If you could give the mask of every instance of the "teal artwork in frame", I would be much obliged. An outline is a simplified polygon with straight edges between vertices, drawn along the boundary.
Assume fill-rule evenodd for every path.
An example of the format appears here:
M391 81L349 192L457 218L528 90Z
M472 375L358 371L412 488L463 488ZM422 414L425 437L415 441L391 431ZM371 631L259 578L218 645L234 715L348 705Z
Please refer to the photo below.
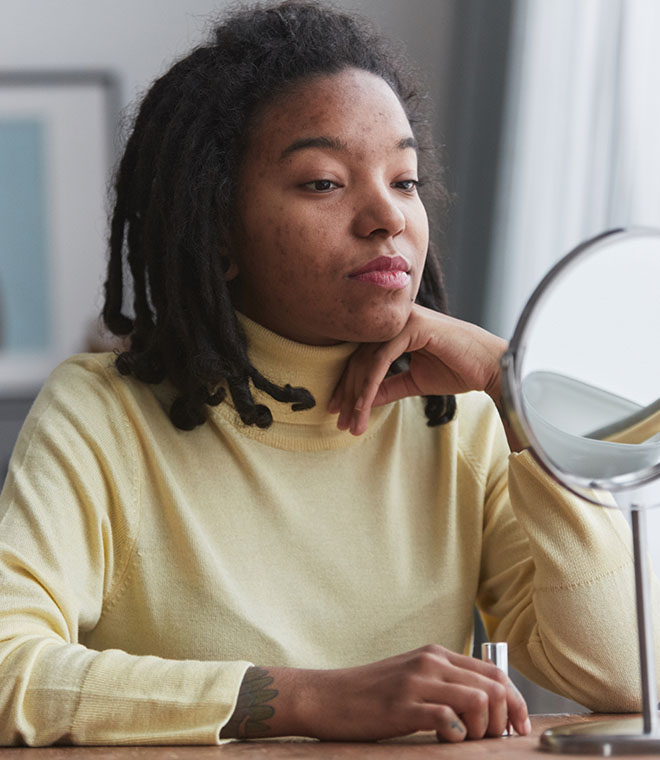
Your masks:
M0 122L0 251L0 347L7 353L30 353L47 350L51 342L49 315L50 311L48 279L46 187L44 133L43 124L34 119L7 119Z
M0 397L23 397L36 391L56 365L72 354L89 350L98 331L107 246L107 190L116 147L115 132L118 121L118 85L112 73L105 71L0 71Z

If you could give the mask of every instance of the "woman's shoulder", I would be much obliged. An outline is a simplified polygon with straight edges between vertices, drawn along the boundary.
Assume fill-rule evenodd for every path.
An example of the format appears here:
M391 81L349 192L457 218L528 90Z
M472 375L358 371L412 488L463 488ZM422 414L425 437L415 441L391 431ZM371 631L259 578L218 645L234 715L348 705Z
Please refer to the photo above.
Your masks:
M38 402L51 404L55 401L62 403L73 400L77 408L84 407L86 403L104 400L108 403L112 403L116 396L118 390L125 382L115 366L116 357L114 353L79 353L68 358L55 367L47 379L37 399Z
M500 417L493 401L485 392L473 391L456 395L456 401L457 405L455 418L462 432L466 434L478 431L483 431L485 424L489 427L500 423Z
M55 367L43 386L43 390L49 393L73 393L77 396L83 391L91 395L116 394L140 395L145 393L152 396L155 389L166 390L167 382L156 385L144 383L129 375L121 374L116 365L117 355L111 351L103 353L79 353L68 358Z
M500 415L492 399L485 392L470 392L457 395L457 407L455 417L457 428L457 443L459 451L472 463L474 467L482 468L494 460L502 461L508 458L509 450Z
M448 435L460 444L476 437L481 438L486 434L501 425L500 417L493 401L485 392L472 391L455 395L456 408L453 418L447 423L431 427L428 432L433 435L439 435L441 440L445 439ZM405 405L406 412L414 419L414 424L419 425L421 420L426 421L424 410L425 401L423 397L410 397L398 402Z
M50 387L65 384L71 380L94 382L102 378L110 378L114 373L118 373L115 366L116 355L110 351L101 353L80 353L70 356L55 367L49 376L44 387Z
M80 353L67 358L52 371L36 399L31 415L36 416L59 414L71 419L77 419L87 423L100 418L108 419L113 415L132 416L131 409L155 407L160 411L161 407L154 391L155 387L141 382L130 376L121 375L116 366L116 355L112 353Z

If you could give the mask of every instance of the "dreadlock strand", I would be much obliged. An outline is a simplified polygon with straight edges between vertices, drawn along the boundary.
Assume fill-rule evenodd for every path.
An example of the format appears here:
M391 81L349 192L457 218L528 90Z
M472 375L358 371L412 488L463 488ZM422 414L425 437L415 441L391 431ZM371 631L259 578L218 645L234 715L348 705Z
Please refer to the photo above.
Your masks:
M425 408L425 413L427 417L427 425L431 427L444 424L452 420L456 411L456 398L452 395L446 396L429 396L425 397L426 401Z
M228 385L234 406L244 424L249 425L255 425L261 428L268 428L272 423L272 414L269 408L262 404L256 404L250 391L247 377L246 378L228 380Z
M170 408L170 417L173 423L179 428L183 430L191 430L204 423L206 419L205 402L208 396L205 392L199 390L188 395L181 395L175 399Z
M300 411L313 408L316 404L314 397L307 389L300 387L292 387L289 383L283 386L279 386L266 379L264 376L255 369L251 374L251 378L255 387L267 393L276 400L285 403L292 403L292 411Z

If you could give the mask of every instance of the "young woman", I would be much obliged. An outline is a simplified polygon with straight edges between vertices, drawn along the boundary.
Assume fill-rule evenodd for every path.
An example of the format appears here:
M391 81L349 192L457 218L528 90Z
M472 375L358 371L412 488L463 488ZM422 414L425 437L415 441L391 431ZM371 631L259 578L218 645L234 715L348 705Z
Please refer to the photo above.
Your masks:
M438 180L420 97L399 58L361 22L320 5L296 2L236 12L217 27L213 41L191 53L154 84L141 106L117 178L104 318L112 331L130 337L130 348L120 355L79 355L56 369L35 404L17 445L0 507L0 743L214 743L227 738L297 734L325 739L378 739L426 729L449 741L500 735L509 720L519 734L530 730L525 703L513 685L494 666L469 658L473 605L478 604L491 638L509 641L511 663L528 676L595 709L612 711L638 708L631 558L620 515L579 503L551 483L526 452L510 455L498 413L500 338L446 316L444 291L422 198ZM133 317L123 313L125 271L132 275Z

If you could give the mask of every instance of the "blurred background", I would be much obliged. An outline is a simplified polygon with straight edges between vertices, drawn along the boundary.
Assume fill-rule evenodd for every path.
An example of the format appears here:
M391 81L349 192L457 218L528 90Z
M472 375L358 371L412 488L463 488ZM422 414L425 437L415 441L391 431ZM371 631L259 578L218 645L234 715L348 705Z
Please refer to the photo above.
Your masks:
M445 230L445 266L454 314L510 338L522 307L543 274L578 242L606 229L630 224L660 227L660 2L656 0L342 0L336 4L372 18L383 31L403 41L426 78L434 104L434 131L443 150L447 185L454 199L449 218L440 223ZM98 323L104 269L108 182L121 148L126 109L172 61L203 39L209 23L228 3L222 0L3 0L0 9L0 484L17 432L37 390L52 367L71 353L109 345ZM539 691L526 691L533 712L555 711L572 707ZM660 567L660 521L651 516L654 560Z

